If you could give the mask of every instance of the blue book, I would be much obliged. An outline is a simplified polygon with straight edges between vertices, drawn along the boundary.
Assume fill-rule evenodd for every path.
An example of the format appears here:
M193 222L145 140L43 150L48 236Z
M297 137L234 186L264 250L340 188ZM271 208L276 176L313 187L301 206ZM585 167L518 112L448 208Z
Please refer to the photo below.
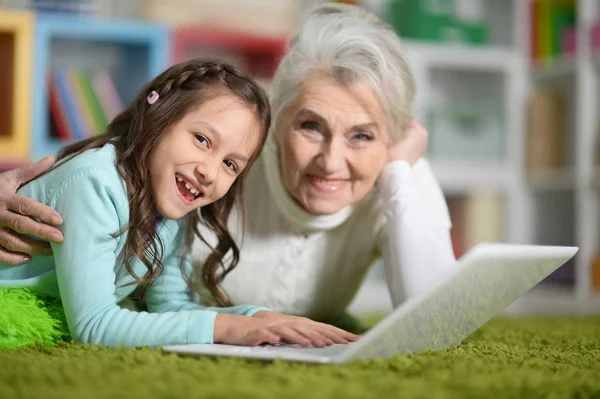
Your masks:
M64 101L65 108L69 122L69 125L72 126L74 139L77 141L87 138L85 126L83 119L83 115L80 114L78 110L79 109L75 102L76 98L74 94L70 89L70 87L66 73L62 68L56 68L55 72L56 84L60 96Z

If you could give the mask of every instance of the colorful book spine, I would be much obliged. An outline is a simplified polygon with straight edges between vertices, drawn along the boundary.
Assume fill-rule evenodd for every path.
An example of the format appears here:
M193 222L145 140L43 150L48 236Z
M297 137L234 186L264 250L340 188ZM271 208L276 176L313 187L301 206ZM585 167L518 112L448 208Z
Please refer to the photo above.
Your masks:
M76 99L69 83L69 79L67 73L62 68L58 68L55 70L56 82L59 93L64 105L69 122L69 124L72 128L72 134L75 140L80 140L86 138L86 130L82 115L80 114L79 109L76 103Z
M91 74L81 70L57 68L48 76L48 89L50 120L50 132L66 144L104 133L110 121L122 110L123 104L117 92L114 84L109 74L104 71Z
M571 55L575 52L574 44L576 41L575 33L576 19L576 4L574 0L531 0L530 7L531 14L530 47L530 55L533 62L540 64L548 64L553 62L558 58L567 55Z
M65 109L64 102L60 95L56 82L55 74L51 72L47 78L49 102L51 117L51 123L53 123L55 127L54 131L55 131L58 137L62 142L67 143L71 142L73 138L72 127L70 126L67 113Z
M107 126L109 121L107 119L104 111L93 88L92 83L88 75L88 74L82 72L78 74L79 81L82 87L89 107L93 116L96 134L101 134L105 132Z
M74 105L83 125L83 139L91 136L95 133L95 129L93 121L93 117L85 99L85 95L77 77L78 72L76 70L69 68L67 74L68 84L74 99Z
M97 73L92 80L93 87L98 96L101 105L105 112L106 117L111 120L115 117L124 109L123 104L111 79L108 73L102 70L101 72Z

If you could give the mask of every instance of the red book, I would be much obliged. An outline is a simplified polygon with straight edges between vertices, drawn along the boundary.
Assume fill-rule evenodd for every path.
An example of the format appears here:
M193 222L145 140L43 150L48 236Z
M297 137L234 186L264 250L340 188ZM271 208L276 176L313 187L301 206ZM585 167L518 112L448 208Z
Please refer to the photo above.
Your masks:
M73 137L64 108L57 90L54 79L54 75L50 74L48 78L48 89L49 103L52 120L54 122L56 129L56 133L63 142L71 142Z
M536 61L540 60L541 56L539 37L538 33L539 31L539 8L536 0L531 0L530 3L530 52L531 60Z

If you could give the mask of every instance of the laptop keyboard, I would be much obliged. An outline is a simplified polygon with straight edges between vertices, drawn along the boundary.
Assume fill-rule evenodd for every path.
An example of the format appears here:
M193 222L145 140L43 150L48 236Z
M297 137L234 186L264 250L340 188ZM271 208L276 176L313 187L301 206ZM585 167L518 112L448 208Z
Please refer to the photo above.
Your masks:
M322 356L333 356L339 354L354 343L344 344L336 344L322 348L313 347L313 346L306 347L298 344L277 343L275 344L264 344L253 348L259 348L263 350L283 352L282 351L288 352L293 352L300 351L306 354L311 354Z

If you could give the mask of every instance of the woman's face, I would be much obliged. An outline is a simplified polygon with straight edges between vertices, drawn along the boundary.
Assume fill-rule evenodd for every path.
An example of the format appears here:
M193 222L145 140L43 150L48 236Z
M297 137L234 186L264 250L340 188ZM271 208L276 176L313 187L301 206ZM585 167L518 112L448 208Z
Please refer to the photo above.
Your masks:
M376 98L369 87L364 84L344 86L323 78L311 80L302 87L300 96L284 115L277 135L284 185L293 198L308 212L314 214L331 214L360 201L373 187L387 159L388 134L383 113Z

